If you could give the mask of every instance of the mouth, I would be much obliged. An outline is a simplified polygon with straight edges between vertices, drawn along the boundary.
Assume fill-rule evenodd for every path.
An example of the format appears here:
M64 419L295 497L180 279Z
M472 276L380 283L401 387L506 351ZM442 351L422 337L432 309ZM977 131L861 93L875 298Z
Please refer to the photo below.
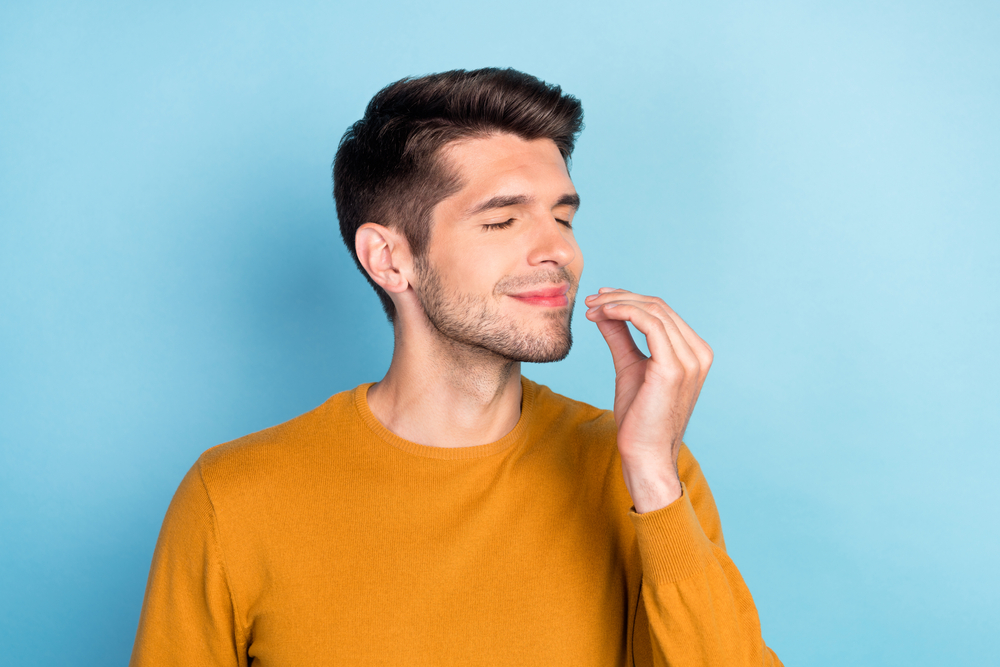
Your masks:
M525 304L546 307L562 307L568 305L568 294L569 286L566 282L555 286L539 289L530 290L507 295Z

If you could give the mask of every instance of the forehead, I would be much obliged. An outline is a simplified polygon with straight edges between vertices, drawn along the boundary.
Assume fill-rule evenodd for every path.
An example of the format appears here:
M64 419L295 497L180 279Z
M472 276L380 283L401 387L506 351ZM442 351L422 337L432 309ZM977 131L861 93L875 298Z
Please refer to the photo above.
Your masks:
M505 195L525 195L540 199L556 198L575 192L564 160L556 144L548 139L525 140L509 133L460 140L447 145L442 151L441 157L451 172L458 177L461 184L459 191L441 203L451 210L486 196Z

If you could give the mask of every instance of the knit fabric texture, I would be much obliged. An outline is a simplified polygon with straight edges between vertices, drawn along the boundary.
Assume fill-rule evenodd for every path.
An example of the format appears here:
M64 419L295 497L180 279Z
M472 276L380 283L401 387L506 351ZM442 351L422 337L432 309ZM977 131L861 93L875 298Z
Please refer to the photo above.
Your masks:
M156 547L131 662L132 667L219 665L269 667L344 665L693 666L781 665L763 641L754 603L737 569L726 554L718 512L702 471L685 445L679 457L683 496L665 508L637 515L623 480L613 414L556 394L523 378L522 411L515 429L496 442L456 449L423 445L402 440L379 423L366 403L368 384L335 395L319 407L286 423L207 450L184 478L169 507Z

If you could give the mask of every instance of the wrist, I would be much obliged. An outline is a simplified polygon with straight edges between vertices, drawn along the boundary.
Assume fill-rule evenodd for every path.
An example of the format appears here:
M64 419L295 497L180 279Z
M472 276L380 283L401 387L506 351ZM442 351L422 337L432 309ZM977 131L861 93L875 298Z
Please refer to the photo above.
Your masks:
M635 467L626 465L623 460L623 474L625 483L633 502L636 512L640 514L657 510L669 505L681 497L682 493L682 487L675 467L672 462L662 465L650 467Z

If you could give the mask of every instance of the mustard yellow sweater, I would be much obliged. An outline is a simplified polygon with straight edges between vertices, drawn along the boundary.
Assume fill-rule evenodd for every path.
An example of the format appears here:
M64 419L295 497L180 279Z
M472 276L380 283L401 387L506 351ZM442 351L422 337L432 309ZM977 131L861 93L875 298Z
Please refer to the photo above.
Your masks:
M781 665L762 640L757 612L742 578L725 552L718 512L699 466L685 447L679 459L684 495L665 509L636 515L623 480L612 414L561 396L523 379L522 415L514 430L495 443L463 448L436 448L405 441L381 426L366 405L367 384L336 395L317 408L286 423L207 450L187 474L170 504L155 551L131 662L134 667L219 665L276 667L448 665L577 666L643 665L700 666Z

